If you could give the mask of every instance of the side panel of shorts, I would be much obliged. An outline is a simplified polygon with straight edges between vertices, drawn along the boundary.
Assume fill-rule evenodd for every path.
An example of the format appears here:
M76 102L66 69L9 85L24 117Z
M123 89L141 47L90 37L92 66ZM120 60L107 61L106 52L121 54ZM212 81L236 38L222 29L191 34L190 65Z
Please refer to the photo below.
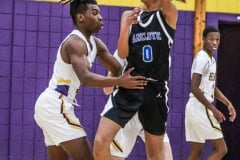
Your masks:
M124 128L121 128L115 137L113 142L111 143L110 147L111 153L112 155L124 158L127 158L133 149L134 146L136 142L136 140L138 136L140 136L144 143L145 141L144 131L140 122L138 118L138 114L136 113L132 119L126 124ZM163 142L165 143L169 143L169 139L167 133L165 133L164 136Z
M143 103L143 91L139 90L134 90L126 89L119 87L119 89L115 90L111 96L111 99L113 107L106 111L103 116L104 116L110 119L118 124L122 127L124 127L127 122L132 118L142 105Z
M185 114L185 124L186 140L189 141L203 143L207 140L223 138L223 136L220 125L217 121L212 112L199 102L196 98L192 97L193 98L190 98L186 105Z
M144 93L144 102L142 107L140 108L139 113L139 119L141 122L143 126L144 130L145 130L152 134L158 135L162 135L165 133L165 129L168 113L168 106L167 102L168 100L167 96L168 90L166 83L160 82L162 83L156 82L149 82L149 83L146 88L145 86Z
M58 145L62 142L68 141L74 139L86 136L86 134L82 126L79 121L79 119L75 116L74 112L74 108L71 103L67 103L62 99L57 98L59 97L54 96L47 91L44 91L39 97L35 105L35 113L34 117L36 121L39 126L43 131L46 146L53 145Z
M137 112L132 119L125 125L125 127L120 129L114 139L110 146L111 154L120 157L127 158L131 152L136 142L137 137L142 130L142 126L139 122Z

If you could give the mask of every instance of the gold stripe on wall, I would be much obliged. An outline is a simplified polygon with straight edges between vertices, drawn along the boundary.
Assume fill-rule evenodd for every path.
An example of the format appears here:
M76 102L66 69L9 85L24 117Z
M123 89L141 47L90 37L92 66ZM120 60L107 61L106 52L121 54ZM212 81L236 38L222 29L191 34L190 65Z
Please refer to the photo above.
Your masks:
M206 10L209 12L213 12L230 13L240 13L240 1L238 0L207 0L206 5Z
M132 7L136 7L141 6L143 5L140 0L97 0L98 4L100 5L115 6ZM188 1L187 3L183 3L175 0L173 0L179 10L194 10L194 0L186 0ZM50 2L58 2L61 0L33 0L33 1Z
M208 12L233 13L239 13L240 15L240 0L207 0L206 5L206 11ZM100 5L117 6L132 7L141 6L142 4L140 0L97 0L98 4ZM186 0L187 2L185 3L179 2L175 0L173 0L179 10L190 11L194 11L195 5L195 0ZM59 2L59 0L34 0L36 1L55 2Z

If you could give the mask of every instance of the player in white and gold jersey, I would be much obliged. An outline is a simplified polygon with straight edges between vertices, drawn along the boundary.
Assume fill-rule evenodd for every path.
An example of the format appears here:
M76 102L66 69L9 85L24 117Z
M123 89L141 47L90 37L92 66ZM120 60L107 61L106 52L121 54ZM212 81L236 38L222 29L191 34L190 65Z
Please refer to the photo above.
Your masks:
M91 34L98 32L103 26L102 16L100 14L100 9L95 0L66 0L66 3L70 3L70 12L75 28L63 41L60 45L57 54L57 58L55 62L52 76L47 89L41 93L36 102L35 107L35 112L34 117L38 125L42 129L44 136L49 160L68 160L69 158L73 160L92 160L93 158L84 129L79 120L75 115L74 110L74 105L77 105L75 97L81 85L85 85L95 87L102 87L121 86L126 88L143 89L146 82L143 76L132 77L130 73L132 69L128 70L125 74L119 77L108 77L96 74L91 72L90 69L95 58L98 57L105 67L112 72L114 76L118 76L121 70L121 66L112 56L103 42Z
M189 99L186 106L185 115L185 120L186 140L191 142L191 151L188 157L188 160L195 160L200 159L203 146L206 140L210 140L214 148L211 154L208 158L210 160L220 160L225 155L227 151L227 147L225 142L223 138L223 134L220 127L220 123L224 121L229 118L230 121L234 121L236 114L235 110L231 103L216 86L216 62L213 56L213 52L218 48L220 40L220 32L215 28L210 26L205 28L203 32L203 48L195 57L192 65L191 74L191 91ZM213 104L214 98L218 99L220 101L228 107L229 113L229 117L225 117Z

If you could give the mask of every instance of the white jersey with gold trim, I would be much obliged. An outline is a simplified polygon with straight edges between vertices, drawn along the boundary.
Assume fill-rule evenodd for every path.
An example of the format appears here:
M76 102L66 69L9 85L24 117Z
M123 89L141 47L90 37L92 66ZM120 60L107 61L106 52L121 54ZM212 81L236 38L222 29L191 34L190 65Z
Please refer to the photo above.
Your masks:
M80 86L80 81L77 76L72 66L72 64L68 64L63 61L60 53L62 44L72 35L76 35L82 39L86 44L88 53L86 53L90 64L91 66L96 56L97 51L95 42L94 37L90 36L90 41L91 45L88 43L85 37L81 32L77 30L73 30L62 42L58 49L57 56L57 58L55 62L52 77L49 83L49 87L61 93L65 96L72 100L74 100L77 92Z
M216 62L214 57L210 57L204 50L200 50L202 51L198 52L194 59L191 71L191 78L193 73L197 73L202 75L201 82L199 86L199 88L206 98L211 102L213 102L214 98L214 94L216 79ZM190 92L190 97L194 97L195 96L191 93Z

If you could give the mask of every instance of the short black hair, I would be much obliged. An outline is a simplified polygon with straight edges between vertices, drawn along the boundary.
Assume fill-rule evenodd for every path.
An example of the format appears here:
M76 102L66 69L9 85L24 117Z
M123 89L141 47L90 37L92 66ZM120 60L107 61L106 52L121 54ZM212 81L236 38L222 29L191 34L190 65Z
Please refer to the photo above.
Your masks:
M74 24L76 25L76 17L77 13L82 13L86 12L86 11L88 8L88 4L96 4L97 6L97 1L95 0L62 0L59 2L65 3L63 4L70 3L70 15L72 19Z
M204 29L203 33L203 37L206 38L208 34L208 33L213 32L219 32L219 31L216 27L212 26L208 26Z

